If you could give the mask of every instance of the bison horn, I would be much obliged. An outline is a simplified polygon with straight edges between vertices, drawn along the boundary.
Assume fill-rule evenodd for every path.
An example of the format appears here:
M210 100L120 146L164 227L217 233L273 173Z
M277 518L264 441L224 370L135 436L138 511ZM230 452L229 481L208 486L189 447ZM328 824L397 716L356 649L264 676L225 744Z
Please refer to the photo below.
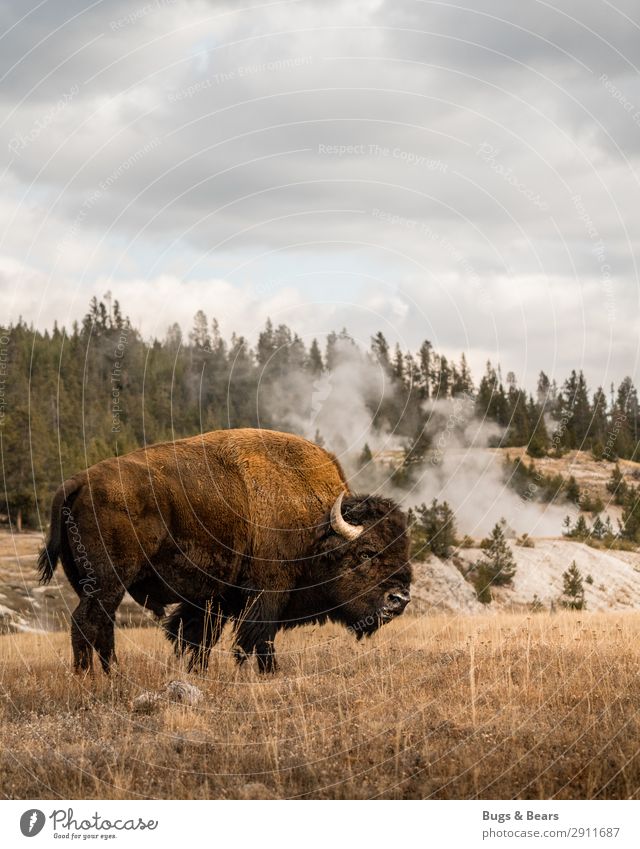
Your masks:
M350 541L357 539L364 532L364 526L358 525L352 525L345 520L342 514L342 504L345 492L343 490L337 498L331 510L330 520L332 529L339 535Z

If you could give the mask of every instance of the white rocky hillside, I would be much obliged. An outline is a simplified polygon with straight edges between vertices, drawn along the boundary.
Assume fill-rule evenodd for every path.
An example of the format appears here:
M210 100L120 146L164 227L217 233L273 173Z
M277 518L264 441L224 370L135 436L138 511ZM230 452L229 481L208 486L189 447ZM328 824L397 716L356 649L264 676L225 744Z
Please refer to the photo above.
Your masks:
M414 564L415 581L412 593L414 612L442 611L460 613L468 613L526 606L532 603L536 596L546 608L559 601L563 584L562 575L574 559L583 577L587 610L640 610L640 552L611 551L592 548L583 543L560 539L537 539L533 548L520 547L510 542L517 568L511 587L492 588L493 601L488 605L479 604L473 586L463 578L453 559L441 560L432 556L428 562ZM482 549L461 549L456 555L467 566L484 557ZM590 576L592 583L585 580Z

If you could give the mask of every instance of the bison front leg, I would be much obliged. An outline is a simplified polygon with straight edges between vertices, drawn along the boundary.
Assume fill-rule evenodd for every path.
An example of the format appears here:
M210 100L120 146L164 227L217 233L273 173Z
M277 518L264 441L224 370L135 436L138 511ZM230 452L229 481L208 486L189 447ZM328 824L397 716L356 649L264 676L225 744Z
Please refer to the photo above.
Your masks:
M280 613L286 603L286 599L283 593L263 591L250 599L236 626L236 659L239 664L243 664L250 655L255 652L257 659L259 671L263 673L274 673L277 669L274 646L275 637L280 627Z
M277 664L275 656L274 643L277 627L271 626L259 629L246 627L242 625L237 628L236 639L235 656L238 664L242 665L255 650L259 671L263 673L273 673L277 671Z
M188 651L190 655L187 671L199 670L205 672L207 668L211 649L218 642L227 619L228 610L222 600L215 601L211 600L199 603L182 602L164 624L166 635L173 644L177 657Z
M277 661L276 663L274 644L275 630L271 639L266 639L260 642L256 646L256 653L259 671L262 673L275 673L277 670Z

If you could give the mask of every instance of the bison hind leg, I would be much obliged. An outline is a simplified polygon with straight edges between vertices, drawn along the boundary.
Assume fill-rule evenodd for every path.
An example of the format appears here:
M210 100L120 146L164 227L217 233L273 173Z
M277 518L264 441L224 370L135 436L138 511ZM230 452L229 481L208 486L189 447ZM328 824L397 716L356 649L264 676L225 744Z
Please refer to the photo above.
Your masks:
M91 637L95 638L93 624L87 615L88 599L84 597L73 612L71 622L71 640L74 659L74 668L76 672L93 672L93 641Z
M167 638L174 644L174 650L178 658L189 652L188 670L199 669L206 671L208 665L211 648L217 643L221 635L226 619L222 606L212 601L207 601L199 604L184 601L176 609L164 622L164 627Z
M90 596L83 597L72 615L71 636L74 659L74 667L76 672L93 672L93 649L97 651L104 672L109 674L111 663L116 661L115 650L115 614L123 593L118 593L115 597L107 602Z

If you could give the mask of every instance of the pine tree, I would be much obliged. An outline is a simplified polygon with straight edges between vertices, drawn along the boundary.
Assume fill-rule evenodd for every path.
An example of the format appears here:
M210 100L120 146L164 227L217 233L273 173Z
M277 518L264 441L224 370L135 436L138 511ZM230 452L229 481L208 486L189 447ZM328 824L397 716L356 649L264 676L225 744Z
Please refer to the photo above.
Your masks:
M164 343L167 348L172 351L177 352L177 349L182 345L182 332L179 323L173 323L167 330Z
M415 435L405 444L402 463L392 476L393 485L405 488L413 483L432 445L432 439L428 429L428 419L419 421Z
M451 388L451 395L454 397L465 395L472 396L474 392L473 382L464 351L461 355L460 364L458 368L454 370Z
M563 591L560 603L564 608L574 610L582 610L586 609L586 604L584 596L584 589L582 576L574 559L571 564L568 570L563 573Z
M614 436L614 446L609 455L609 459L621 458L630 459L634 458L638 443L638 399L635 387L630 377L625 377L619 386L611 416L612 422L611 432Z
M324 369L323 359L317 339L313 338L309 351L307 367L312 376L316 376L321 374Z
M517 565L504 533L504 519L495 525L490 535L482 541L481 546L484 551L485 560L477 561L475 569L481 569L489 577L490 583L496 586L510 585L516 572Z
M419 351L419 362L418 366L419 376L419 393L422 400L428 400L430 396L431 375L432 344L426 339L422 344Z
M295 333L292 339L289 347L288 362L288 367L293 372L298 374L304 371L308 362L308 355L303 341L299 335Z
M599 515L597 515L594 520L590 533L591 537L597 540L602 540L606 536L607 530L605 523L601 519Z
M117 330L121 330L125 327L128 322L128 318L126 319L122 316L121 307L119 301L116 299L113 304L113 327Z
M593 398L592 409L592 418L590 431L591 437L591 447L592 453L595 459L599 460L604 458L605 444L607 440L608 423L607 418L607 399L602 387L599 386Z
M331 331L327 336L325 356L325 364L326 370L330 372L334 370L337 364L338 356L337 350L339 337L335 331Z
M226 345L221 334L218 320L215 317L212 321L211 340L211 349L214 356L212 362L217 375L224 369L223 362L226 358Z
M570 450L587 447L586 440L589 431L591 420L591 410L588 397L586 383L582 370L578 373L573 369L569 377L565 382L559 400L559 417L566 421L561 440L563 447Z
M536 403L531 396L528 403L527 413L529 424L530 434L527 446L527 452L531 457L540 458L547 455L550 444L550 440L544 417L543 407Z
M292 355L294 343L294 336L290 328L284 324L280 324L275 330L273 335L274 351L271 361L268 366L270 376L277 378L281 378L287 376L294 365ZM298 363L301 368L306 356L304 349L300 352L301 339L298 345Z
M508 425L509 420L507 400L503 385L490 361L488 361L485 374L482 378L479 385L475 403L477 416L482 419L486 418L504 426Z
M613 495L613 500L616 505L620 505L624 504L628 489L624 476L617 462L606 485L607 491Z
M199 309L194 316L194 324L189 337L196 349L209 352L211 348L211 340L208 329L208 320L205 313Z
M507 398L509 429L504 443L509 446L521 446L529 444L531 432L527 407L527 400L526 393L518 388L515 376L512 371L507 376Z
M476 566L471 577L472 583L476 592L476 596L479 602L483 604L488 604L492 602L492 593L491 589L493 581L493 571L487 563L480 561Z
M620 521L620 534L623 538L633 542L640 543L640 490L638 487L628 486L623 503L622 517Z
M592 412L589 400L587 385L582 369L578 375L576 394L573 400L573 407L574 413L572 421L576 434L576 441L579 447L583 449L591 446L590 433L592 421Z
M266 322L264 330L259 334L256 352L256 356L259 366L264 367L269 363L275 351L274 331L272 322L269 317Z
M455 518L453 511L446 501L440 503L434 498L430 505L423 504L410 511L409 522L411 533L413 555L416 560L426 560L429 552L438 557L446 559L451 556L452 547L457 546Z
M565 497L571 502L579 506L580 502L581 492L575 476L571 475L568 479L565 485Z
M407 352L404 357L405 363L404 368L405 382L408 388L419 396L419 389L420 375L419 368L413 355L411 352Z
M432 396L437 400L443 400L449 397L450 393L452 378L452 374L446 357L443 355L434 357L434 365L436 366L432 374L432 386L431 390Z
M403 354L399 344L396 344L394 356L394 359L392 372L395 379L400 383L404 383L405 375L404 366L405 366Z
M572 525L571 520L569 516L566 517L563 524L565 528L563 535L570 538L582 541L588 539L590 532L585 519L584 515L580 514L577 519L575 525Z
M373 455L369 446L368 443L365 443L358 462L359 468L363 468L369 465L373 460Z
M555 400L552 396L552 391L551 384L548 377L543 370L541 371L538 378L537 387L537 404L544 411L551 402L551 403Z
M389 345L383 333L379 331L371 338L371 352L375 359L385 371L389 372L391 367L390 364Z

